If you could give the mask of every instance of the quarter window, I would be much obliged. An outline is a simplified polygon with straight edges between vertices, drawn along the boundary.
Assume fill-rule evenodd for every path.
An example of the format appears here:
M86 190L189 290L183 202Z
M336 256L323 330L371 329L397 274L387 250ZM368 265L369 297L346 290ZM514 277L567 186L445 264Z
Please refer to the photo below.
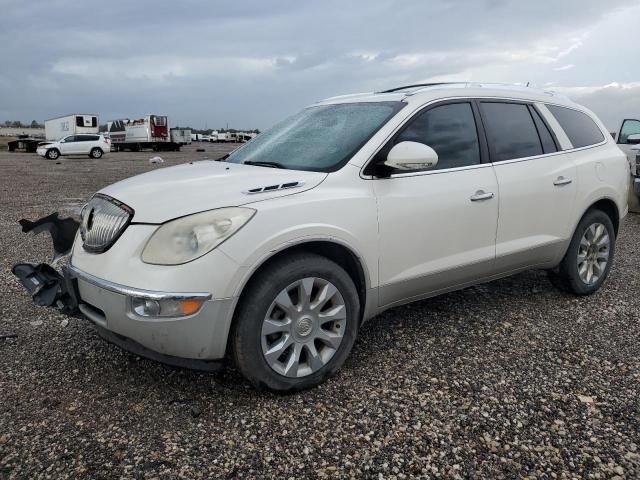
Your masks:
M432 170L445 169L480 164L480 150L476 125L472 108L470 103L455 103L435 107L417 115L395 140L396 144L403 141L411 141L426 144L435 150L438 155L438 164Z
M503 161L540 155L544 153L536 125L527 105L514 103L481 102L481 106L488 138L493 150L493 161Z
M547 107L554 116L567 135L574 148L580 148L601 143L605 138L603 133L593 120L586 114L580 111L569 108L552 105L547 105Z

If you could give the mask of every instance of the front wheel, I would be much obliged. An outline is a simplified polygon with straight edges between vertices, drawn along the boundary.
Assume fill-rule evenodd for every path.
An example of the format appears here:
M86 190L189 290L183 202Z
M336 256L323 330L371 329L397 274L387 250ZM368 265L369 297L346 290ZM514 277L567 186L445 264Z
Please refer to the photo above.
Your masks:
M319 385L340 368L349 354L357 336L360 304L356 288L350 277L340 266L324 257L312 254L297 254L290 257L281 259L268 266L253 279L242 296L232 335L232 347L235 364L242 374L258 389L265 388L279 392L297 391Z
M46 157L51 160L56 160L60 155L60 154L58 150L54 148L55 149L51 149L46 152Z
M565 291L579 295L590 295L599 289L607 277L614 259L615 245L615 231L611 220L607 214L600 210L595 209L587 212L578 225L565 256L557 269L550 272L550 277L554 285Z

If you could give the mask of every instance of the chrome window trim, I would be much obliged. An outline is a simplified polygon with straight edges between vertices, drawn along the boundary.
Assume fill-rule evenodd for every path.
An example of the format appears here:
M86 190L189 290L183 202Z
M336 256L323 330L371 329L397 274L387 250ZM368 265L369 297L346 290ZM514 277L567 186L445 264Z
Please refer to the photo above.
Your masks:
M97 277L81 270L71 264L64 266L65 272L72 278L80 279L97 287L102 288L111 292L129 296L157 300L169 300L196 299L209 300L213 297L211 293L203 292L166 292L154 291L125 286L117 283L108 281Z
M434 99L424 104L419 105L416 109L408 113L407 117L386 137L363 164L360 168L359 177L365 180L382 180L412 176L419 176L429 174L445 173L497 165L527 161L563 154L577 152L603 146L608 142L607 135L601 143L578 148L573 148L545 154L503 161L483 163L464 167L459 167L430 171L401 173L382 178L363 174L364 170L391 138L413 118L416 113L429 106L435 103L451 101L498 100L520 102L533 105L537 107L540 102L537 100L532 100L520 98L502 97L486 96L488 97L468 96L458 96ZM586 114L586 112L576 108L552 102L546 102L542 105L547 104L572 109ZM560 132L566 137L564 130L560 128ZM545 109L545 114L549 111Z

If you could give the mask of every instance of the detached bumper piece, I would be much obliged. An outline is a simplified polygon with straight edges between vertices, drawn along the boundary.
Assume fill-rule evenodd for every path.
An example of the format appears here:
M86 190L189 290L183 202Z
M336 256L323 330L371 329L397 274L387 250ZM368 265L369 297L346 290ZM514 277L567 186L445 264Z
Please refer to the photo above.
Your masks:
M37 220L31 221L24 219L19 220L23 232L29 234L36 235L42 232L48 231L52 238L54 250L54 262L59 258L69 253L72 248L76 233L80 225L77 221L71 218L59 219L57 211L47 216Z
M73 314L77 312L78 304L76 290L73 280L62 275L49 265L45 264L34 265L30 264L17 264L12 268L12 272L29 293L36 305L56 308L62 312L68 314Z
M65 314L76 314L78 307L78 301L77 288L74 280L69 275L61 274L48 264L33 265L29 264L17 264L12 268L12 272L29 293L36 305L56 308ZM34 235L44 232L49 232L53 242L54 252L53 263L71 252L74 239L80 223L71 218L60 219L56 211L45 217L34 221L23 219L19 221L23 232Z

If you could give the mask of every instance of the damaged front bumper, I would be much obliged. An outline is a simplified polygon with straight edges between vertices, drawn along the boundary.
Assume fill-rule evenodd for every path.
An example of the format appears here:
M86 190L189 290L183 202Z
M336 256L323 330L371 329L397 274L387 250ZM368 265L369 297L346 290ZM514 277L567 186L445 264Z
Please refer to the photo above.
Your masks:
M48 264L18 264L13 267L13 272L32 297L36 305L56 308L65 314L81 316L89 320L104 339L138 355L175 366L208 371L219 369L226 350L226 336L219 335L220 319L228 318L233 306L231 300L212 300L210 293L184 293L151 291L118 284L104 280L81 270L70 263L63 266L60 273ZM160 305L164 302L177 302L182 301L200 306L188 314L164 317L149 315L139 309L139 305L147 303ZM56 228L43 228L39 231L50 231L55 244L58 239L58 247L64 248L55 232ZM66 253L55 248L57 257ZM31 225L38 223L24 221ZM69 252L72 245L68 245Z
M67 274L61 274L48 264L31 265L33 264L17 264L12 269L13 274L18 278L20 282L30 294L35 304L39 306L54 307L66 314L72 315L77 313L79 303L78 298L77 286L72 277ZM65 266L63 272L69 267Z

